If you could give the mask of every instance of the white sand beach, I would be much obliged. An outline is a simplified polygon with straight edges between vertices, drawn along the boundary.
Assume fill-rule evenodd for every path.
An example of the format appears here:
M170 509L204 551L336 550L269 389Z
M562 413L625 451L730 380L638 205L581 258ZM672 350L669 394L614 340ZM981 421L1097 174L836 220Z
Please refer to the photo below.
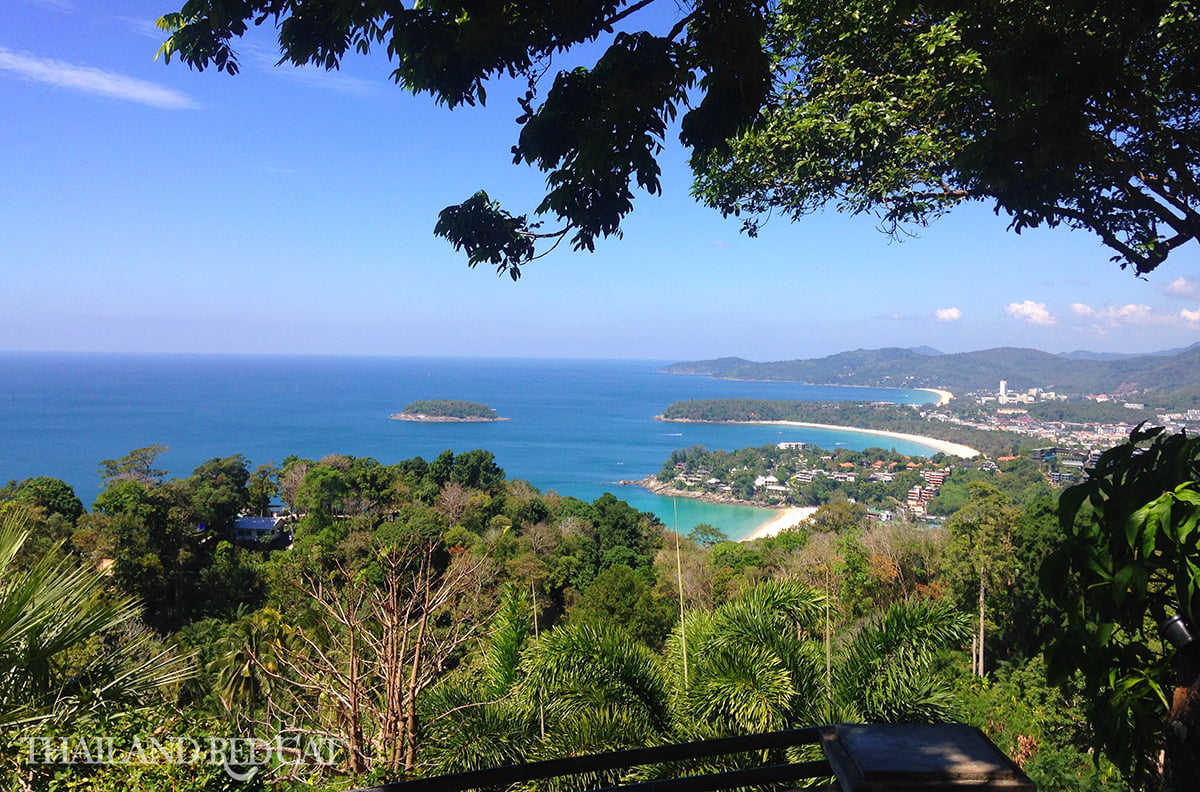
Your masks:
M953 393L945 390L930 388L917 388L916 390L926 391L937 395L938 400L935 406L943 406L949 403L954 397Z
M815 423L792 421L759 421L750 423L816 428L849 431L917 442L927 446L939 452L963 458L971 458L979 455L980 451L965 445L918 435L881 430Z
M817 507L794 507L779 511L777 516L739 541L749 541L779 534L807 519L817 511Z

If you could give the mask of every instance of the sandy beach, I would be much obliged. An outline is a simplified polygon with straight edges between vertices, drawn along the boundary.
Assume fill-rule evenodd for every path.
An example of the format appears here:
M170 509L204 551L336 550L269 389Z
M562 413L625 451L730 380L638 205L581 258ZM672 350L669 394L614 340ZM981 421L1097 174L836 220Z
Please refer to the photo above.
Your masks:
M778 516L758 528L747 536L743 537L740 541L748 541L776 535L790 528L807 519L817 511L817 507L794 507L780 511Z
M792 421L754 421L741 423L751 423L767 425L779 425L849 431L911 441L918 442L942 453L963 458L971 458L979 455L980 451L965 445L918 435L881 430L816 423Z
M918 388L915 390L919 390L932 393L938 396L938 400L935 406L943 406L949 403L954 397L953 393L945 390L930 388Z

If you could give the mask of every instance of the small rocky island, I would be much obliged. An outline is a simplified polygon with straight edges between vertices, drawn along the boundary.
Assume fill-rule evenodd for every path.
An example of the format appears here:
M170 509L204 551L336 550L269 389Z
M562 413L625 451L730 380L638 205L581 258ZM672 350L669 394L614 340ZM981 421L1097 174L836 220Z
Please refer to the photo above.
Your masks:
M418 400L409 404L399 413L389 416L393 419L420 422L489 422L510 420L498 415L494 409L482 403L458 400Z

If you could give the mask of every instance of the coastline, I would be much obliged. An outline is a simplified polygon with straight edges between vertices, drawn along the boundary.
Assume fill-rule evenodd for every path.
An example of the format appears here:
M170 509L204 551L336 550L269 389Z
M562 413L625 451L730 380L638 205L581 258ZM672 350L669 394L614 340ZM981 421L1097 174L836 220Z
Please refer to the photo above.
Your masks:
M955 396L952 392L941 389L922 387L911 387L849 384L843 383L818 383L804 382L797 380L780 380L762 379L722 376L709 372L669 371L664 368L658 369L658 373L680 376L701 376L721 380L736 382L793 382L797 384L821 387L854 388L889 390L914 390L932 393L937 396L938 400L934 406L943 406L949 403Z
M813 506L795 507L770 507L758 502L741 499L728 495L680 489L660 481L652 475L638 480L622 480L617 483L621 485L640 487L656 495L675 498L684 498L719 505L745 506L775 513L774 515L759 525L748 534L735 541L744 542L779 534L811 516L818 508Z
M938 400L934 406L940 407L948 404L954 397L953 393L946 390L931 388L917 388L914 390L918 390L933 393L938 397Z
M808 506L804 507L792 507L780 510L777 516L738 541L745 542L778 535L806 520L817 511L818 507Z
M885 430L863 428L819 423L791 421L695 421L680 419L670 419L656 415L656 420L679 423L721 423L735 425L775 425L848 431L916 442L942 453L963 458L972 458L980 455L979 451L966 445L924 436Z
M744 542L776 535L809 518L819 508L813 506L769 507L758 502L739 499L732 496L677 488L659 481L655 476L648 476L639 480L624 480L617 483L623 485L640 487L656 495L691 499L713 504L746 506L774 512L774 516L761 524L748 534L735 541Z
M729 495L680 489L659 481L656 476L650 475L641 479L633 480L622 480L617 482L618 485L640 487L656 495L667 497L686 498L719 505L731 505L752 507L764 510L774 510L778 511L778 507L767 506L759 502L741 499Z

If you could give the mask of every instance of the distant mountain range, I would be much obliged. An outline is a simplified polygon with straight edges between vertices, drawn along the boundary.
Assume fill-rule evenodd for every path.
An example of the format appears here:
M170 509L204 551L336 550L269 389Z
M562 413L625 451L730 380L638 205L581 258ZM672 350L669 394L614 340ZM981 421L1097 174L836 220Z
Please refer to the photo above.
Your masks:
M1000 379L1007 381L1010 392L1037 388L1065 394L1112 393L1120 388L1153 391L1161 402L1175 404L1200 400L1200 342L1184 349L1137 355L1123 355L1078 351L1058 355L1027 348L1000 348L964 353L945 354L929 347L862 349L819 358L759 363L735 357L675 364L663 368L666 373L707 375L730 379L789 381L820 384L913 388L942 388L958 393L998 391Z
M1078 350L1060 354L1061 357L1073 360L1118 360L1143 356L1164 357L1174 356L1192 347L1178 347L1171 349L1145 353L1120 353L1096 352L1085 350ZM923 355L944 355L942 351L926 345L906 348L910 351Z

